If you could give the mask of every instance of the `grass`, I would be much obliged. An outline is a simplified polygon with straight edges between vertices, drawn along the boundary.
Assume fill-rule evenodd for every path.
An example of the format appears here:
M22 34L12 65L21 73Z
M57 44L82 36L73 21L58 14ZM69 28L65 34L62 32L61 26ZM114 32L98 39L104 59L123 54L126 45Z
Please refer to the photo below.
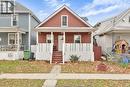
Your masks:
M114 80L60 80L57 82L57 86L55 87L130 87L130 81L126 80L118 80L120 81Z
M42 86L44 82L43 80L11 80L4 79L0 80L0 87L42 87Z
M46 61L0 61L0 73L47 73L51 71L53 65L49 65L51 64L44 62Z
M122 74L126 73L130 73L130 65L128 65L128 68L125 68L123 67L119 64L111 62L103 62L107 65L108 69L107 71L97 71L97 67L96 69L97 65L98 65L102 62L94 61L96 62L85 62L71 63L67 63L63 65L61 65L62 67L62 73L104 73L102 74L106 73L105 74L111 73L109 74L119 74L124 73Z

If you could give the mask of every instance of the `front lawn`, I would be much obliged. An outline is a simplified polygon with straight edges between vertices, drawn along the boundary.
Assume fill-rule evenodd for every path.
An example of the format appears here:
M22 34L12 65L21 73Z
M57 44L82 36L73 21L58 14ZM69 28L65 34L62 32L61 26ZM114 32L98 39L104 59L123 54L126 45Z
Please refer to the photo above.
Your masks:
M60 80L57 82L57 86L55 87L130 87L130 81L124 80L118 80L120 81L116 80Z
M44 82L43 80L11 80L4 79L0 80L0 87L42 87L42 86Z
M61 65L62 67L62 73L100 73L98 74L103 73L101 74L105 73L109 73L112 74L112 73L117 74L124 73L122 74L126 73L130 73L130 65L129 63L128 68L125 68L123 67L119 64L111 62L103 62L107 65L108 69L107 71L97 71L97 65L98 65L102 62L98 61L94 61L96 62L85 62L71 63L67 63L63 65Z
M0 73L47 73L51 71L53 65L50 64L45 62L46 61L0 61Z

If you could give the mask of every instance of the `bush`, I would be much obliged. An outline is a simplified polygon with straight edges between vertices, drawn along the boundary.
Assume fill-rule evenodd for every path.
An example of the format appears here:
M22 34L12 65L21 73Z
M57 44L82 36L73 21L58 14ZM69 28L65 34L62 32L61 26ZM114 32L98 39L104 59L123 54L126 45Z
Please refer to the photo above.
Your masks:
M71 55L70 57L70 61L73 62L77 62L79 60L80 56L75 55Z

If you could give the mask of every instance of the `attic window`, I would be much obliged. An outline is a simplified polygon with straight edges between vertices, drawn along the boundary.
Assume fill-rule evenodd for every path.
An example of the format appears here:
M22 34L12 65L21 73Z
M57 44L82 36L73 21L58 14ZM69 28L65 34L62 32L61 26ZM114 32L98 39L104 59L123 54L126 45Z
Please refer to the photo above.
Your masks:
M67 27L68 25L68 16L66 15L62 15L61 18L61 27Z
M9 1L1 1L0 4L0 12L3 13L12 13L13 11L13 4Z

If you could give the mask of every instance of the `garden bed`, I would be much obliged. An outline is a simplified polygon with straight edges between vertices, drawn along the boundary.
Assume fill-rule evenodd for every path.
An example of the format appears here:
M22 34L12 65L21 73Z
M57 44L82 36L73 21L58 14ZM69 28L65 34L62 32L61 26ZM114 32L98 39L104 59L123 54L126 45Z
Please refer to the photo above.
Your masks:
M113 74L122 74L129 73L130 75L130 63L127 68L122 66L121 64L112 62L103 62L107 67L108 69L105 71L99 71L97 70L97 66L102 62L100 61L96 61L94 62L83 62L71 63L69 62L63 65L61 65L62 67L62 73L100 73L98 74L102 73L103 75L103 73L110 74L108 73Z

